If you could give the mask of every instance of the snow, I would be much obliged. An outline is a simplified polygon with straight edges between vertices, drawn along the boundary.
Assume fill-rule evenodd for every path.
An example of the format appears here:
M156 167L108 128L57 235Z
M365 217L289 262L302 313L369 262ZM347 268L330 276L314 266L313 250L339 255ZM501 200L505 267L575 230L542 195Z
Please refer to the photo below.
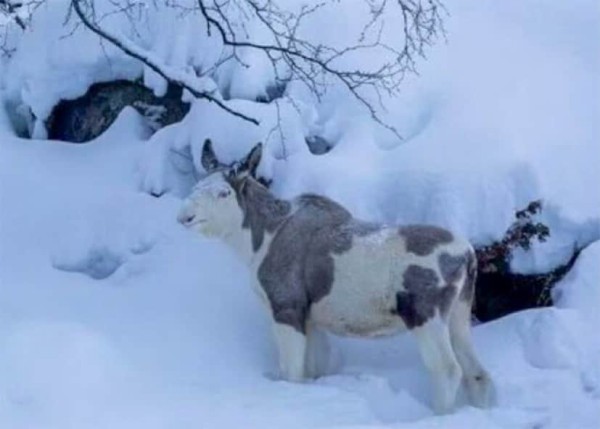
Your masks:
M107 132L87 145L16 138L5 110L0 109L0 428L97 428L238 427L261 428L507 427L593 428L600 422L600 318L600 243L585 248L573 269L554 290L556 307L520 312L474 328L475 347L498 385L499 405L491 410L478 410L463 404L450 416L433 416L429 403L429 383L410 335L378 340L333 339L340 365L331 375L298 385L274 379L276 364L269 320L250 287L247 270L223 244L192 235L174 221L182 199L203 172L199 160L203 139L212 138L218 158L229 163L246 154L258 140L266 144L259 174L274 179L273 192L288 197L307 190L335 197L362 218L390 223L429 222L452 228L480 244L499 238L513 220L514 210L543 197L546 209L540 218L552 228L550 240L514 257L514 268L524 272L543 271L563 261L575 245L586 245L600 238L600 194L593 192L600 176L598 76L598 4L592 0L578 0L565 5L533 1L449 1L448 42L438 44L422 64L419 77L408 77L400 98L387 100L386 118L406 136L401 144L375 123L335 85L318 104L298 82L287 87L289 98L272 103L255 102L273 81L262 58L244 53L251 68L224 67L215 77L215 86L232 98L227 105L260 120L260 127L234 118L207 101L196 101L185 120L154 133L133 109L126 108ZM1 68L2 99L11 106L22 104L32 109L40 125L58 99L81 95L91 82L141 76L160 95L165 82L109 46L99 47L92 35L81 32L63 39L64 2L58 1L38 16L35 30L22 35L15 58ZM126 36L169 67L210 67L221 57L201 26L192 25L192 17L147 10L147 20ZM319 157L309 153L304 138L320 135L335 147ZM126 22L113 15L105 23L115 33L123 34ZM341 40L322 27L305 29L333 42ZM357 12L337 17L346 23L359 18ZM150 29L159 24L168 29L159 37Z

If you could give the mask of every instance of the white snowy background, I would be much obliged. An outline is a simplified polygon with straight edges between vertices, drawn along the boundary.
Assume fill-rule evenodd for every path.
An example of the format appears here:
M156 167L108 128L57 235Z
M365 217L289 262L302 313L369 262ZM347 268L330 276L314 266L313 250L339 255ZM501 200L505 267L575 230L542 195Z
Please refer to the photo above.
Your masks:
M378 340L334 339L343 364L336 374L299 385L272 379L276 363L268 319L251 289L245 268L224 245L191 234L176 223L176 213L193 180L185 153L198 165L200 144L210 136L221 159L232 162L259 140L267 145L261 172L272 179L274 192L285 197L312 190L340 200L359 217L390 223L429 222L452 228L479 245L501 237L517 210L536 198L545 200L544 221L551 227L551 240L515 257L515 270L538 273L565 261L575 245L600 240L600 4L594 0L448 0L447 41L440 41L419 64L420 75L407 77L400 97L386 100L382 115L406 137L401 143L380 127L347 94L333 89L319 105L299 85L288 88L300 107L279 101L280 132L270 132L277 120L277 105L248 101L264 93L273 80L265 59L247 54L248 68L232 66L221 71L213 85L232 96L231 106L262 119L260 128L236 119L206 101L195 101L187 118L152 135L144 119L128 107L101 137L82 145L46 140L40 121L32 127L36 139L18 138L8 112L28 107L42 121L59 99L81 96L91 83L140 76L160 95L166 82L82 29L65 38L65 1L51 1L36 14L32 28L17 39L15 56L0 66L0 97L9 110L0 109L0 427L9 429L182 428L431 428L599 428L600 419L600 241L585 248L571 273L555 288L556 307L523 311L474 328L476 349L498 383L499 406L485 411L462 404L453 416L434 416L429 406L429 383L410 335ZM162 9L134 34L139 44L171 67L210 65L217 57L197 17L183 18ZM361 9L342 5L343 13L326 13L305 30L329 41L344 39L346 30L363 17ZM306 136L321 134L336 145L327 155L311 155L304 142ZM106 27L126 34L131 25L116 15L105 21ZM160 199L148 194L167 191Z

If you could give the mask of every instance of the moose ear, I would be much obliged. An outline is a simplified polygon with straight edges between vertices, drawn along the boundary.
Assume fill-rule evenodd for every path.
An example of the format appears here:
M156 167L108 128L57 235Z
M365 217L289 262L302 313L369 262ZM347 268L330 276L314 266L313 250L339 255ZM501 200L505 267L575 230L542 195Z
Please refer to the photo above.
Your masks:
M258 143L249 153L246 157L243 163L245 169L247 169L249 173L252 177L256 178L256 171L260 163L262 156L262 143Z
M218 168L221 165L217 159L213 149L211 139L206 139L203 146L201 158L201 163L206 172L211 172Z

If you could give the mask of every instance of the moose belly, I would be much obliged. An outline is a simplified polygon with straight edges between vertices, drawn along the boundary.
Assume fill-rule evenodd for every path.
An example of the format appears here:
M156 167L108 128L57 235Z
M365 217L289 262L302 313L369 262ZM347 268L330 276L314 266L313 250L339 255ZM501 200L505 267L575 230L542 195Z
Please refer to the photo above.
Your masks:
M400 317L382 309L372 308L364 308L361 310L355 311L340 306L330 300L324 299L324 300L312 306L310 314L310 321L319 327L335 334L343 336L366 337L375 337L389 335L405 330L406 328Z

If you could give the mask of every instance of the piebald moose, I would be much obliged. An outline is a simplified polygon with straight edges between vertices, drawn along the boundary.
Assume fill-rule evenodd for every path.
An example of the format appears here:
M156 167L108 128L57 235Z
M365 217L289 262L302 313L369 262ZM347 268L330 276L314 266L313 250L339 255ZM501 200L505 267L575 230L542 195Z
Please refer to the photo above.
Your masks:
M323 353L327 348L322 330L341 335L372 337L408 330L415 335L423 361L430 374L433 386L433 408L438 413L452 412L459 385L463 382L470 402L477 407L490 406L493 399L493 385L489 375L476 357L470 336L470 312L475 288L476 258L470 243L436 226L414 225L394 227L365 222L354 218L348 210L330 199L315 194L304 194L292 200L279 199L255 177L262 153L261 143L254 147L245 159L232 165L223 165L215 155L210 140L206 140L202 151L202 164L208 175L198 183L180 211L178 219L181 224L206 236L220 238L231 246L249 265L256 289L272 315L275 338L278 349L281 375L285 380L298 381L323 374Z

